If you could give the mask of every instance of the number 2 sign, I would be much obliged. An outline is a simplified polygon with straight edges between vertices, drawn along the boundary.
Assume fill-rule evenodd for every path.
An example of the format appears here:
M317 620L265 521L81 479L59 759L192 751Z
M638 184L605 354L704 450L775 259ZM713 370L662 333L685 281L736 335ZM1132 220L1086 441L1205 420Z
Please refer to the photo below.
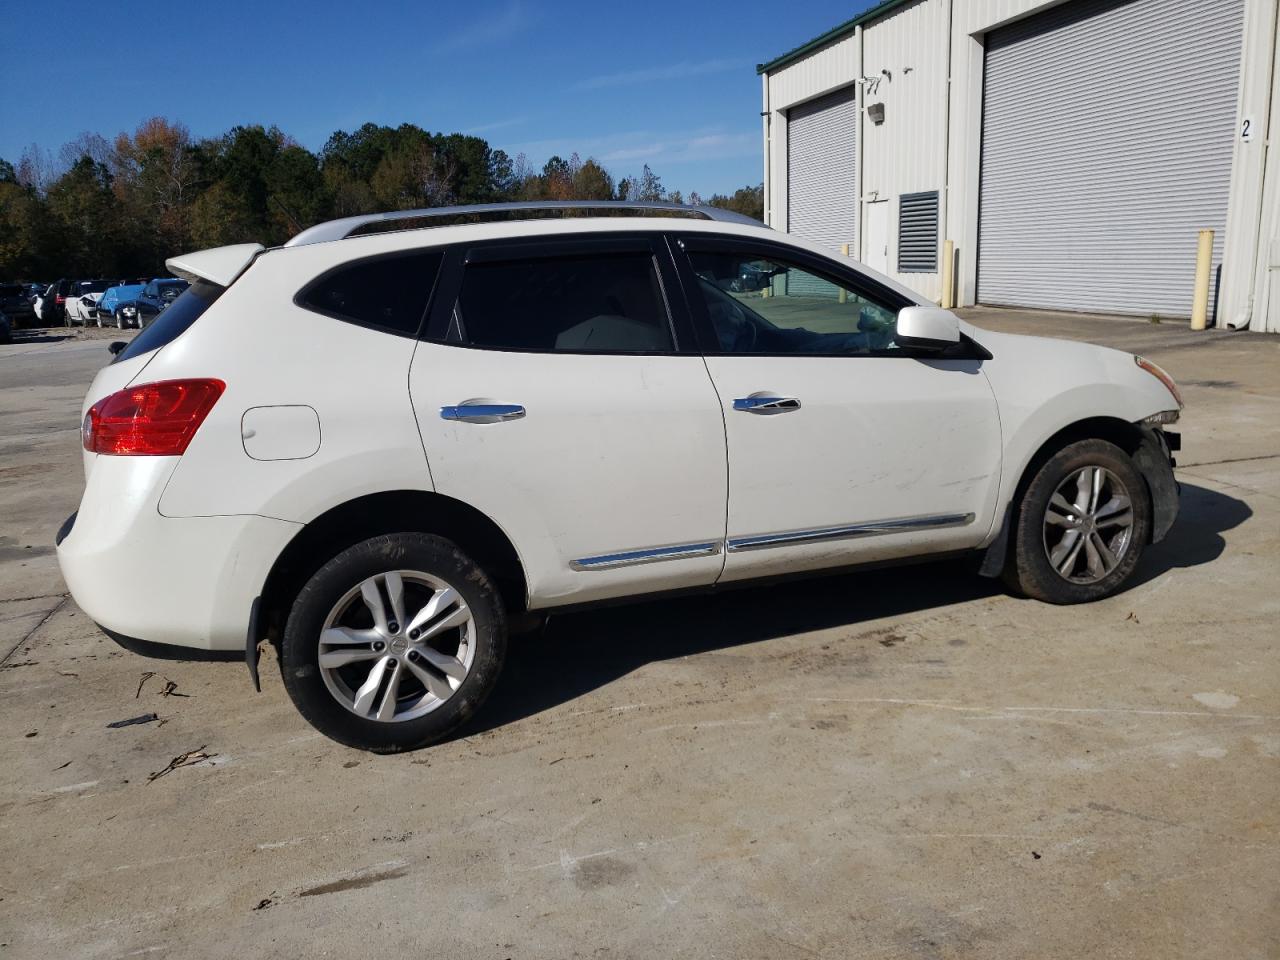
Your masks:
M1255 122L1251 116L1247 116L1242 119L1240 133L1240 139L1245 142L1251 142L1254 137L1254 130Z

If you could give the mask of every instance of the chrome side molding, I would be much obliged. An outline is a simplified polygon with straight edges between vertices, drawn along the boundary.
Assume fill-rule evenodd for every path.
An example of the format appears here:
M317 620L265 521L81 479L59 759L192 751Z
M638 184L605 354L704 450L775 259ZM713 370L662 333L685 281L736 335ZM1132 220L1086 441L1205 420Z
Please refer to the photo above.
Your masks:
M903 518L824 528L747 536L718 541L657 547L570 560L570 568L577 571L604 570L649 563L718 555L723 550L732 553L807 543L822 542L968 525L975 520L975 513L965 513Z
M718 555L723 547L720 540L700 543L665 546L578 559L570 562L570 568L579 571L604 570L670 560L684 559Z
M741 552L796 544L849 539L903 532L961 526L974 522L975 514L967 513L893 519L833 527L755 535L728 539L727 552Z

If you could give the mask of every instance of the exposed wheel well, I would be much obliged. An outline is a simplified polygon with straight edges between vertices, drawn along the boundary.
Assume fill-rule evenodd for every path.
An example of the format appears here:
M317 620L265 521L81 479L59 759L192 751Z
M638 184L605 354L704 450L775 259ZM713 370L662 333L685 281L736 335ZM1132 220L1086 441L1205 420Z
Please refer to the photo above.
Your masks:
M526 577L515 548L497 524L475 508L453 498L423 491L391 491L361 497L333 508L307 524L282 551L266 580L262 592L262 633L274 642L279 639L295 595L315 571L344 549L368 538L389 533L416 532L437 534L454 542L492 577L510 613L523 612L526 604Z
M1142 431L1135 425L1119 418L1095 417L1075 422L1063 428L1044 441L1025 466L1005 510L999 534L987 549L980 570L984 576L998 576L1003 569L1008 558L1014 513L1032 479L1042 466L1056 453L1070 444L1084 439L1100 439L1112 442L1132 457L1143 442Z

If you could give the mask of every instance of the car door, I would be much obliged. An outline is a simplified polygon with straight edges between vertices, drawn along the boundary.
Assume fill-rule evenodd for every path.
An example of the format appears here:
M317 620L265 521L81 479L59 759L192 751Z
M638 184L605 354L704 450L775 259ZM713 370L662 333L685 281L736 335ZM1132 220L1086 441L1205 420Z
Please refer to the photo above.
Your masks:
M1001 465L1000 429L993 393L982 370L983 351L972 342L944 357L899 348L894 341L895 313L912 301L858 271L788 245L696 234L677 242L681 275L723 409L730 457L725 581L978 546L990 531Z
M449 251L423 339L416 349L410 376L411 394L436 491L469 504L496 522L514 544L524 566L533 607L714 583L722 569L726 468L724 431L719 402L692 334L665 244L659 234L537 239L519 243L482 243Z

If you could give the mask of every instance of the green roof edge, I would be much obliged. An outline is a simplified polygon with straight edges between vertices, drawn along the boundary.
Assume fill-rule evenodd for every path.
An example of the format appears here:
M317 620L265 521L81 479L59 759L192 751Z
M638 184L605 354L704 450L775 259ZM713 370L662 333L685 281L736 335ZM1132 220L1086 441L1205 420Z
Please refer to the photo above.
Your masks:
M800 46L779 56L771 61L757 65L757 74L763 74L788 65L816 50L851 33L858 26L912 0L884 0L879 4Z

